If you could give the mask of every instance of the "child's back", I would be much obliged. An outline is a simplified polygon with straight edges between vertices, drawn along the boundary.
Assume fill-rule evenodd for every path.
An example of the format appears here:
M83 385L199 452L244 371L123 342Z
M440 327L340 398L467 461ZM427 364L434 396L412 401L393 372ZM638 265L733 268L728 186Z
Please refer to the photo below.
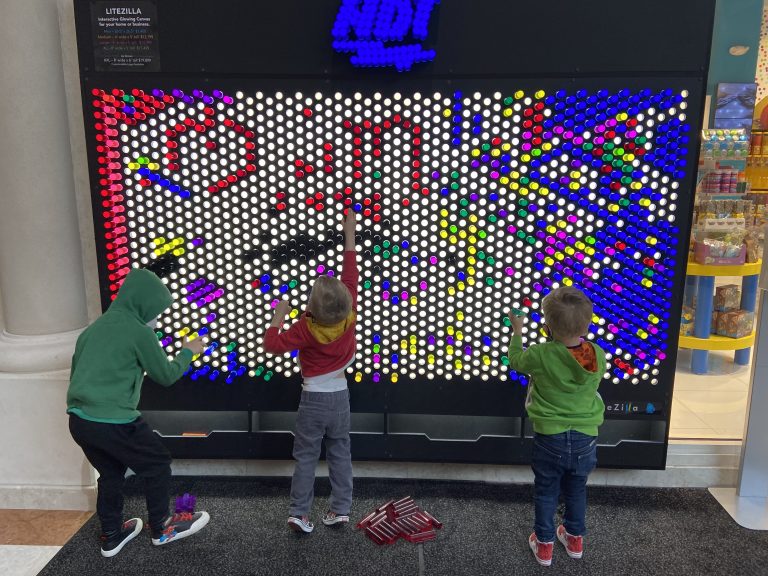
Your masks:
M158 277L147 270L137 269L128 275L115 300L106 312L83 332L78 339L73 359L67 401L69 412L97 421L134 420L140 415L136 409L145 370L157 383L168 386L180 378L192 359L192 351L185 347L176 359L169 363L154 332L147 324L172 304L171 295Z
M587 477L596 465L596 449L598 426L603 422L604 404L597 391L606 369L605 353L600 347L581 338L588 330L592 316L592 304L584 294L575 288L563 287L555 290L545 297L542 307L552 341L523 350L521 334L523 319L510 313L514 333L509 348L510 365L513 369L530 375L526 407L534 428L532 467L535 477L535 531L529 538L529 544L538 562L543 565L551 565L555 535L565 547L570 558L581 558L585 531ZM561 493L566 505L564 524L554 528L554 515Z
M313 500L315 471L324 438L331 485L330 508L321 520L326 526L348 522L352 499L353 477L350 446L350 405L345 370L355 359L358 274L355 249L355 213L350 211L344 223L345 242L343 268L340 281L324 275L315 280L305 313L287 331L281 331L283 320L290 309L289 303L283 300L278 304L271 324L264 337L264 348L266 352L281 353L297 350L303 381L295 431L293 454L296 464L292 480L288 524L291 529L308 533L314 528L309 516Z
M605 354L598 346L590 342L584 342L575 349L569 348L558 340L532 346L526 351L524 360L517 358L514 365L516 370L529 374L533 384L529 388L526 404L528 416L532 420L535 432L543 434L556 434L570 430L575 430L587 435L597 436L598 427L603 421L604 405L597 391L606 368ZM586 358L593 360L585 366L579 361ZM591 354L583 349L587 347L592 348ZM580 353L578 359L574 352Z
M70 433L91 464L99 472L97 510L102 529L101 552L106 558L118 554L126 544L141 532L143 523L138 517L123 522L123 482L128 467L144 480L152 544L161 545L190 536L204 527L209 519L207 512L184 514L168 514L171 455L137 410L144 372L161 385L170 386L183 375L194 355L203 352L202 340L184 341L182 351L169 362L150 324L173 302L169 291L157 276L146 270L134 269L127 276L115 300L106 312L79 336L74 353L67 399Z

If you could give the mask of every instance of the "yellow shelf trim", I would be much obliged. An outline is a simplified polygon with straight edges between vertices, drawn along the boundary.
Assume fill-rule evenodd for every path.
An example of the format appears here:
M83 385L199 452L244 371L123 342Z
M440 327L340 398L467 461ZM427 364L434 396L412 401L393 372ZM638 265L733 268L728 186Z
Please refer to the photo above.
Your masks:
M719 351L736 350L748 348L754 346L755 332L742 338L732 338L715 335L712 335L708 338L704 339L690 336L679 336L679 347L697 350Z
M759 275L762 267L762 259L757 262L734 265L705 265L690 261L687 263L687 275L692 276L746 276Z

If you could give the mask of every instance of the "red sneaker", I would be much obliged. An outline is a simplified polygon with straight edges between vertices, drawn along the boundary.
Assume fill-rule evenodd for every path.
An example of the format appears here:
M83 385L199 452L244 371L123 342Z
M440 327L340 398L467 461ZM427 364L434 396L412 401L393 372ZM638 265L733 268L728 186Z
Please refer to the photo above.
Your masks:
M545 543L539 542L534 531L529 538L529 545L538 563L544 566L550 566L552 561L553 547L553 542Z
M556 532L558 539L565 547L569 557L577 559L582 558L583 552L583 536L574 536L568 533L563 525L559 525Z

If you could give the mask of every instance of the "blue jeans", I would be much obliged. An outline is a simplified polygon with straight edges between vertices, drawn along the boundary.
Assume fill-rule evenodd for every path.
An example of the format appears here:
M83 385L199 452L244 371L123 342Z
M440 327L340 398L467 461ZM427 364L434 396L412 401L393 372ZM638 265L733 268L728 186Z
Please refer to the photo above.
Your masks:
M562 493L565 504L564 526L568 533L575 536L583 536L586 532L585 524L586 504L586 485L589 473L596 467L596 437L586 435L573 430L553 435L535 434L532 461L532 467L535 477L535 531L537 539L541 542L552 542L555 538L554 516L558 505L559 495Z

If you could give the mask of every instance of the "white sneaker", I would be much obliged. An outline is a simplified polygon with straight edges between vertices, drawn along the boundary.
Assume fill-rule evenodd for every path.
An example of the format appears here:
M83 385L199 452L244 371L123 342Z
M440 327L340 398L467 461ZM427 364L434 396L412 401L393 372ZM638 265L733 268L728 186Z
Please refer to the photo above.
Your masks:
M349 515L337 514L331 511L325 513L322 519L323 524L327 526L332 526L340 524L349 522Z
M300 517L290 516L288 519L288 526L294 531L299 532L310 533L314 530L314 525L310 522L308 517L304 516Z

